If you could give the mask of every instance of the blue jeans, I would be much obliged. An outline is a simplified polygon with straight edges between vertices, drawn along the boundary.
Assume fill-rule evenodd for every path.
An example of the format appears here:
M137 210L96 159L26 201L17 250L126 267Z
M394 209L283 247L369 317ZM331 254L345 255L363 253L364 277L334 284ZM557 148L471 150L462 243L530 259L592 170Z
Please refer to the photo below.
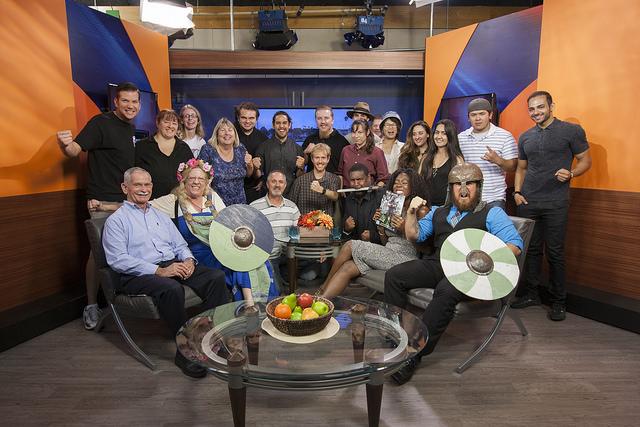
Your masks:
M495 200L491 202L487 203L487 208L490 209L493 207L499 207L506 211L506 204L505 200L501 199L497 200Z
M558 303L564 305L566 300L565 277L565 267L564 244L568 219L568 211L569 205L568 201L554 201L550 202L531 202L527 205L520 205L517 210L518 216L532 219L536 221L532 237L529 245L525 262L524 275L524 284L528 294L533 297L538 296L542 272L542 258L544 253L547 258L549 266L549 290L551 298L551 303Z

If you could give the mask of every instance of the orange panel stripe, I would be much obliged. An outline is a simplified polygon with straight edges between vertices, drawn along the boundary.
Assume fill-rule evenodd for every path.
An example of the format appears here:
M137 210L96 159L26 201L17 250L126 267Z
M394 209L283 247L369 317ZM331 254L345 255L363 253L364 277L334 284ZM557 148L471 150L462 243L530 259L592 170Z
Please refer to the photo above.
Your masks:
M171 108L170 78L168 44L167 37L161 34L124 20L121 21L129 36L141 62L154 91L158 93L158 101L160 109L166 109Z
M499 121L501 127L510 131L517 140L522 133L533 126L534 124L530 118L527 111L528 108L527 101L528 96L537 89L537 80L535 80L530 84L514 98L504 110L500 114Z
M426 39L425 67L424 108L424 118L426 122L432 124L450 79L464 50L475 30L478 24L472 25L431 37Z

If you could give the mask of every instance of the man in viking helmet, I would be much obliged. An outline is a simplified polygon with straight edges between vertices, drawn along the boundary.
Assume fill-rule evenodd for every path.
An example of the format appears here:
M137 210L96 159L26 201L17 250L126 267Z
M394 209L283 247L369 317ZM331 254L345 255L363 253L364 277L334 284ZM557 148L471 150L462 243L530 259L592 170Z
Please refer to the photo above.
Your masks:
M385 276L385 301L401 308L407 307L407 295L410 290L416 288L434 288L433 298L423 314L423 320L429 333L428 341L426 347L391 377L399 384L403 384L411 378L422 356L430 354L453 317L456 304L468 297L454 287L446 278L440 263L440 250L447 237L458 230L472 228L486 231L500 238L517 257L523 248L523 242L512 222L501 207L489 207L482 200L483 174L478 166L468 163L453 167L448 176L449 187L447 201L443 207L434 207L419 222L416 217L416 210L427 202L417 196L411 200L405 221L405 233L408 240L416 242L423 242L433 236L434 253L417 260L402 263L388 270Z

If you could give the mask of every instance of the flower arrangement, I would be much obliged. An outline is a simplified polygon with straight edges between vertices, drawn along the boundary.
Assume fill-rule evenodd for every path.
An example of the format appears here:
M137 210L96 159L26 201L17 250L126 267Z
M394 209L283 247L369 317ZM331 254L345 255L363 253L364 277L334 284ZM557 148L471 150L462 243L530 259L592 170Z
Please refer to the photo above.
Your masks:
M182 174L187 168L190 169L197 167L201 168L208 176L209 179L212 179L214 174L213 167L208 163L200 159L193 158L185 162L180 163L178 167L177 173L176 175L179 182L182 182L184 178Z
M298 221L298 226L308 229L312 229L317 226L321 226L330 231L333 227L333 222L332 217L323 211L319 210L315 210L301 216Z

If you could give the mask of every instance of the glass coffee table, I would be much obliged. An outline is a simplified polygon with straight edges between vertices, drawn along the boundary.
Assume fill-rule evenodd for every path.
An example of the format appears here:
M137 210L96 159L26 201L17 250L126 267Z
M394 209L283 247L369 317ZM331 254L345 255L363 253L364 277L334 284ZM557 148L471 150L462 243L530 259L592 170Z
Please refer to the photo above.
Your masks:
M176 338L178 349L187 358L208 369L209 373L227 382L235 426L245 426L246 386L274 389L301 390L324 390L366 384L369 426L378 426L384 378L402 367L405 362L423 348L428 338L426 327L420 319L409 312L378 301L345 297L330 298L335 306L333 318L323 333L325 338L310 343L286 342L300 338L283 337L275 339L261 327L269 329L270 321L266 320L265 303L259 301L252 307L241 301L224 305L202 313L188 321L179 332Z

